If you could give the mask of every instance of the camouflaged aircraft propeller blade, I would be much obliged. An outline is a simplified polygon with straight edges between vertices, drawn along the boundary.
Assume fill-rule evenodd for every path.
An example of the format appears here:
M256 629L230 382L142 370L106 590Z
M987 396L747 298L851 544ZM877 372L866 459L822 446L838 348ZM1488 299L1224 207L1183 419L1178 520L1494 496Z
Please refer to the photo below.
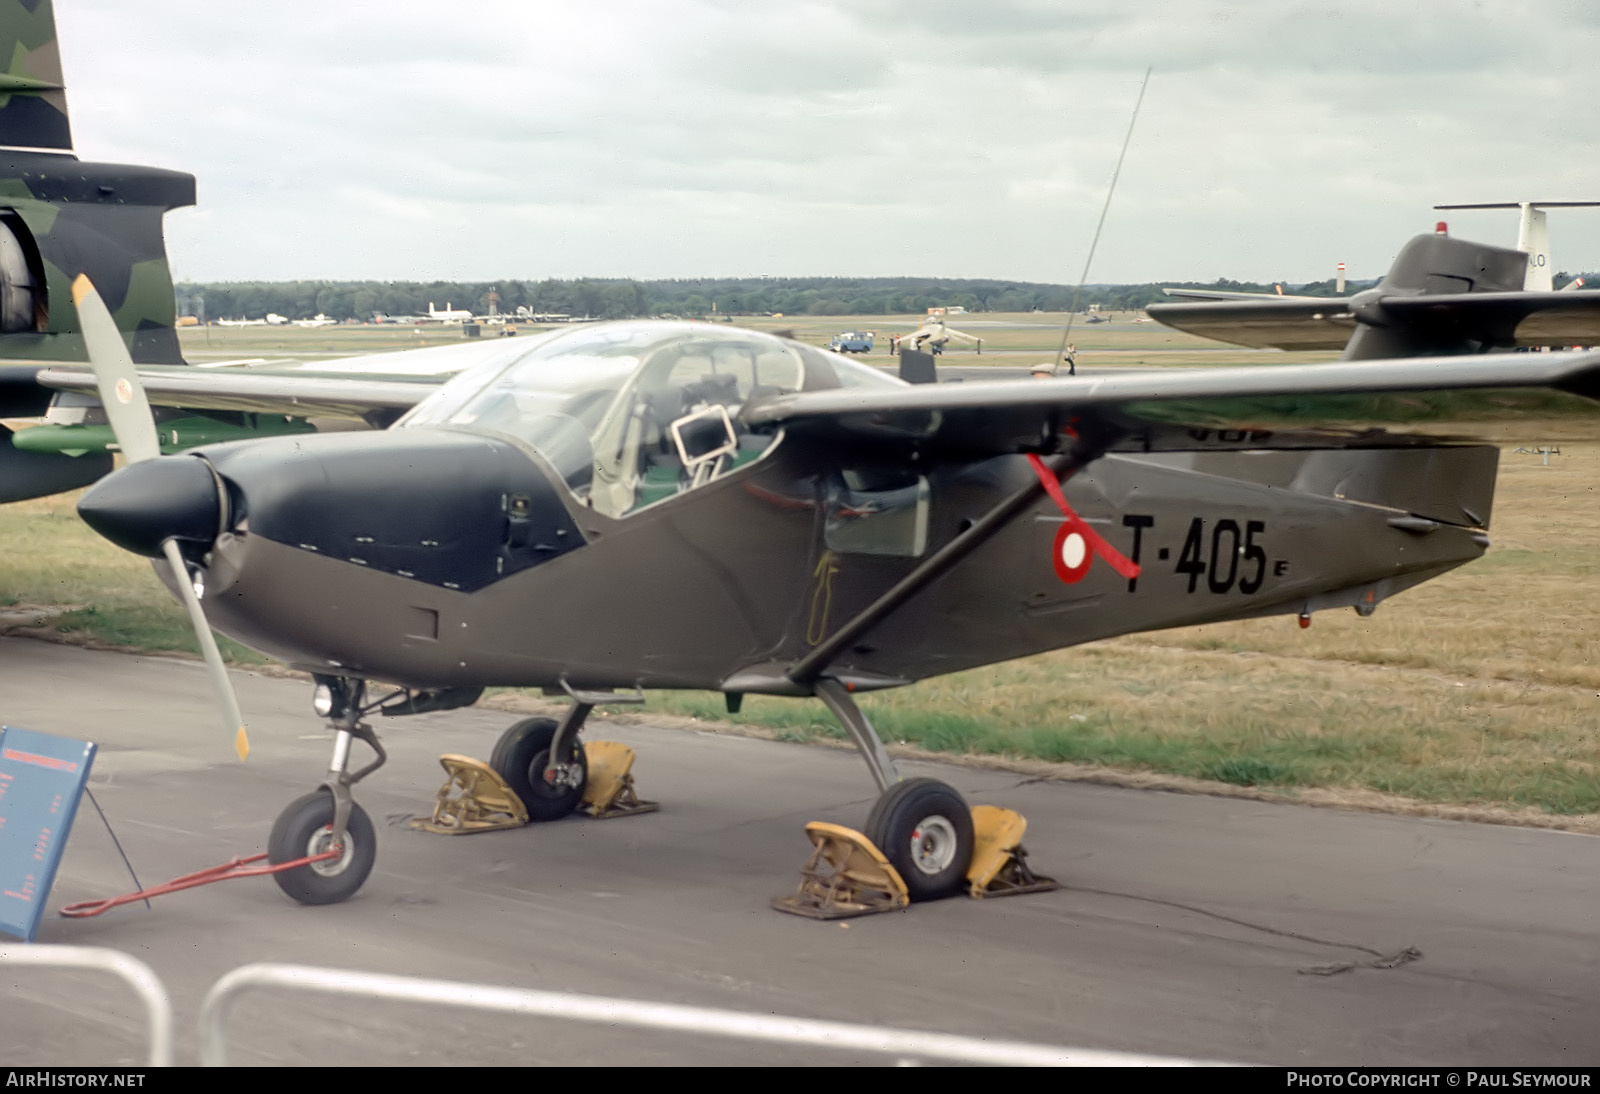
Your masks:
M114 320L89 279L81 274L73 283L72 290L87 351L94 370L100 398L119 445L129 463L137 463L161 455L153 417L134 364Z

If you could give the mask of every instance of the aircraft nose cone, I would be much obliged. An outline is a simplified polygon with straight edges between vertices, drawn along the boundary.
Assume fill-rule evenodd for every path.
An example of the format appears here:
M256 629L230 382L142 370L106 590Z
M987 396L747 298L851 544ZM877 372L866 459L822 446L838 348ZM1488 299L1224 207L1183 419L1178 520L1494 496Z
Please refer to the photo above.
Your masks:
M217 535L220 513L218 486L210 466L197 457L180 455L152 459L125 467L104 478L82 497L77 508L84 521L102 536L126 550L152 558L162 556L162 543L168 538L210 544Z

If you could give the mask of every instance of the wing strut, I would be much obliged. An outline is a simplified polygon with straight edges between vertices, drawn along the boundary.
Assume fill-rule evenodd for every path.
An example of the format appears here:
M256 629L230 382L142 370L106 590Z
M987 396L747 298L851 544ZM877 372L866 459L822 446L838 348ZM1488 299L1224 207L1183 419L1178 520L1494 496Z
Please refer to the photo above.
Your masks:
M1108 438L1101 443L1079 446L1071 453L1046 460L1030 454L1039 478L1005 498L975 523L929 557L790 668L785 675L800 685L814 685L835 658L866 632L984 544L1053 486L1058 505L1066 506L1058 484L1105 452L1112 440ZM1111 555L1101 554L1122 576L1129 576L1112 557L1121 558L1108 544L1104 547ZM1089 538L1104 544L1068 507L1069 520L1076 519Z

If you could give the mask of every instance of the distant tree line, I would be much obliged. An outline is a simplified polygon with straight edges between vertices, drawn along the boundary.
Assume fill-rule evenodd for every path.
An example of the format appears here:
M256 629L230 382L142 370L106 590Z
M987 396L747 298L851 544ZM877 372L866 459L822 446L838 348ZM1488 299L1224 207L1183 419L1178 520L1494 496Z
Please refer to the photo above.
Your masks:
M262 318L271 312L293 320L322 315L338 320L370 321L375 317L425 314L429 307L469 308L477 315L489 314L492 294L498 312L528 311L605 319L674 315L687 318L711 315L845 315L924 314L929 307L963 307L969 312L1065 311L1071 309L1077 289L1068 285L988 280L912 278L727 278L638 281L623 279L463 282L317 281L186 283L177 286L178 312L207 319ZM1094 305L1113 311L1134 311L1166 298L1164 286L1270 293L1276 285L1219 278L1214 281L1085 286L1076 300L1079 311ZM1285 294L1335 296L1334 280L1282 285ZM1355 292L1376 282L1350 281L1345 292ZM1564 272L1555 278L1558 289L1572 279ZM1600 288L1600 277L1587 277L1591 283Z

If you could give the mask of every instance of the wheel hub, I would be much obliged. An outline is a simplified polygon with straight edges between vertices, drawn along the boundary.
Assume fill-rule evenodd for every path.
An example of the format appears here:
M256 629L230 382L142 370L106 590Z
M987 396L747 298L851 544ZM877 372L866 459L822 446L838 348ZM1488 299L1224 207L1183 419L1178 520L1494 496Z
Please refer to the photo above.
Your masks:
M558 763L544 767L542 774L543 781L555 790L577 789L584 784L584 772L580 765L573 763Z
M944 816L929 816L921 821L912 831L910 842L911 861L920 873L930 876L937 875L949 867L954 860L957 852L958 839L954 825Z
M337 857L310 863L310 868L321 877L336 877L348 867L353 856L353 849L347 832L344 840L338 840L334 835L331 824L324 826L312 835L307 845L306 857L314 857L330 851L339 851Z

